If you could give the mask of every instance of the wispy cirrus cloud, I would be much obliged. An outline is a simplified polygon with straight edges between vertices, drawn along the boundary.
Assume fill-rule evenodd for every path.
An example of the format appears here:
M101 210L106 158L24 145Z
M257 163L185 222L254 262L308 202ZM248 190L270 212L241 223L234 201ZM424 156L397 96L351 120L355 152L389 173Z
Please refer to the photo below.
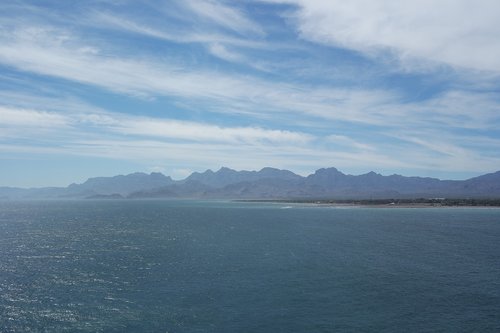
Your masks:
M232 62L243 62L249 60L245 58L245 57L238 53L230 51L223 45L218 43L214 43L208 46L211 54L224 60L226 60Z
M274 113L291 112L311 115L316 117L354 121L377 121L363 113L363 107L386 100L392 96L382 91L352 90L294 85L287 83L265 80L247 75L232 75L210 70L189 67L173 61L143 58L115 57L93 45L82 43L65 31L34 27L21 29L14 32L14 37L4 32L0 49L0 62L21 71L51 76L103 88L112 91L139 96L175 96L184 98L207 99L214 103L206 108L207 111L213 110L221 112L244 113L262 116L266 113Z
M367 143L361 142L345 135L332 134L330 135L329 135L324 138L328 143L328 144L337 145L341 147L345 147L350 150L352 149L364 151L371 151L375 150L375 147Z
M260 35L264 35L264 31L260 25L249 18L240 10L237 9L233 6L229 6L219 1L207 0L186 0L182 2L185 5L200 18L203 19L208 20L220 26L242 34L248 34L248 33Z
M94 45L83 43L70 34L51 30L32 28L18 31L14 39L4 38L8 42L0 47L0 61L24 71L53 76L135 96L170 96L211 101L211 106L205 108L204 112L241 113L251 117L268 119L278 129L264 130L256 126L234 126L230 128L214 125L165 119L132 118L123 115L119 117L88 110L83 114L62 119L87 135L102 137L117 135L145 136L175 140L205 141L207 145L218 141L228 144L264 142L273 143L289 141L304 144L311 142L312 136L321 139L321 135L310 135L316 129L334 139L334 145L327 149L321 147L320 152L332 158L330 164L341 166L358 164L363 157L368 165L403 165L387 157L383 150L396 151L399 143L403 141L412 143L413 154L420 156L418 164L426 165L425 156L434 156L430 147L421 144L429 129L442 128L441 133L447 133L453 128L464 128L482 130L482 137L488 137L488 131L495 129L499 121L494 93L449 92L424 101L410 102L401 102L396 93L379 90L361 90L320 86L311 87L268 81L249 76L234 75L194 69L186 70L180 64L111 56ZM365 147L353 140L349 142L344 134L331 134L332 121L371 126L367 129L358 129L351 124L350 135L357 136L363 132L377 148L360 155L346 153L345 147L350 145L353 152ZM392 144L385 143L384 133L394 128L411 130L417 126L423 128L407 138L400 137ZM281 129L284 125L293 123L300 119L304 130L303 134ZM317 149L309 146L308 151L286 156L312 161L310 155ZM459 150L464 143L459 137L449 136L445 141ZM457 160L446 159L438 164L431 162L435 168L452 168ZM16 98L4 93L5 101L22 101L26 104L29 98ZM492 165L496 157L483 160L483 165ZM89 132L84 126L92 126L100 129L96 132ZM402 150L405 161L416 160ZM58 111L64 109L71 101L67 101L57 107ZM470 158L470 154L461 154L463 162ZM20 116L31 117L17 110ZM376 156L385 162L375 162ZM39 102L34 99L32 106Z
M304 145L313 139L312 135L284 130L265 129L256 127L223 127L204 123L155 118L150 118L138 116L130 116L109 112L105 113L51 112L3 107L0 106L0 127L16 128L19 137L31 137L33 133L22 130L33 127L40 127L46 129L51 129L60 136L64 126L69 133L75 131L92 133L98 132L105 135L118 134L128 136L148 137L197 142L216 142L228 144L277 144L282 143Z
M25 27L14 31L14 37L4 33L3 45L0 49L0 61L24 71L53 76L102 87L109 90L140 96L178 96L184 98L207 99L212 102L206 111L252 114L259 117L276 117L275 113L291 112L305 116L335 120L366 123L379 126L391 126L409 124L427 125L439 122L456 127L473 127L490 126L496 123L497 106L491 93L450 92L428 100L411 103L401 102L396 93L389 91L317 86L307 86L264 80L253 76L227 73L188 67L178 60L149 58L117 57L95 45L83 42L67 31L53 28ZM229 51L222 44L213 44L210 51L230 61L246 61L243 55Z
M104 28L132 33L167 41L181 44L198 43L203 44L220 43L242 47L251 48L265 48L266 44L262 41L258 40L229 35L222 32L210 29L200 31L196 31L186 28L180 31L173 31L167 26L153 26L149 23L143 22L138 18L130 17L114 13L102 11L97 12L91 12L82 23L96 27Z
M0 126L5 127L17 126L24 127L39 127L44 128L48 127L55 128L59 128L67 126L68 124L67 118L60 114L47 112L43 111L22 109L17 109L0 106Z
M205 111L212 111L253 114L260 117L287 112L327 119L366 123L374 125L391 125L416 122L432 124L429 119L460 127L481 126L491 125L496 118L498 108L493 93L449 92L428 100L411 103L401 103L397 95L392 91L301 85L266 80L248 75L233 74L189 67L182 63L171 59L141 58L115 56L97 45L83 42L68 31L47 27L24 27L12 32L4 31L1 37L0 62L22 71L51 76L100 87L112 91L139 96L175 96L184 98L207 99L213 103ZM220 47L217 51L221 56L232 57L234 61L238 56Z

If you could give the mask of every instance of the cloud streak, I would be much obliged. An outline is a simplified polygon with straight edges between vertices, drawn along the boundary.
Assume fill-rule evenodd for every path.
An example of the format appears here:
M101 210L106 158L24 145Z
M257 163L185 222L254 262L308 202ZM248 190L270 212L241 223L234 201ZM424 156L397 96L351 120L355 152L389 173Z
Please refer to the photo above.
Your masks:
M248 33L260 35L264 35L264 32L260 26L260 25L250 19L243 13L235 8L223 4L223 3L211 0L186 0L182 2L200 18L209 20L223 27L242 34L248 34Z
M236 113L253 113L262 116L263 109L269 112L290 112L331 119L342 119L350 121L377 121L361 113L364 107L391 97L381 91L349 91L345 89L299 86L278 82L272 82L246 75L233 75L201 69L190 69L181 64L153 59L137 59L110 56L93 45L83 44L64 31L33 27L15 31L15 38L4 37L0 46L0 63L10 66L22 71L55 77L100 87L115 92L138 96L175 96L184 98L209 99L215 107L208 107L207 111L213 110Z
M51 129L60 134L64 127L69 131L77 130L92 132L97 129L103 134L118 134L128 136L152 137L160 139L164 138L176 140L210 143L211 142L227 144L277 144L281 143L303 145L311 141L314 137L308 134L283 130L276 130L253 127L224 127L202 123L135 116L129 116L113 113L62 113L0 107L0 126L17 129L20 137L33 135L22 130L27 128L36 127L46 129Z
M51 28L26 27L15 30L13 39L4 32L0 49L0 62L22 71L51 76L103 88L112 91L140 97L168 96L189 99L205 104L205 112L216 112L251 115L260 118L283 118L285 113L294 113L303 117L312 117L319 119L337 120L381 126L429 125L439 122L448 126L471 128L494 126L498 121L498 109L494 94L486 93L449 92L431 99L414 103L401 103L400 98L395 92L377 89L357 89L312 85L300 85L268 80L248 75L232 74L200 68L191 68L180 62L170 59L119 57L110 55L108 51L90 43L84 43L66 31ZM229 51L222 45L214 44L211 48L211 52L230 61L243 61L245 57Z

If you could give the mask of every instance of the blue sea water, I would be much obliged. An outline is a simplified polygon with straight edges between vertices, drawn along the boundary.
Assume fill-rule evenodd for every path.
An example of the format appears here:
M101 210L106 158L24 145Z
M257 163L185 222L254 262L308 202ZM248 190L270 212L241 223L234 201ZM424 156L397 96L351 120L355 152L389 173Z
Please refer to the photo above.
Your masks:
M432 332L500 332L500 209L432 208L428 209L336 208L298 205L187 201L58 201L0 202L0 332Z

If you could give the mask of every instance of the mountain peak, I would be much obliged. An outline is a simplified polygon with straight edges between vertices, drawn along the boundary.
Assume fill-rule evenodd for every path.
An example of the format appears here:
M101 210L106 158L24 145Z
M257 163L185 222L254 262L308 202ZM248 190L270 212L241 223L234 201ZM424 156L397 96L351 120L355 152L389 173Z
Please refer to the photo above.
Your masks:
M373 172L375 171L371 171L367 173L361 176L375 177L373 176L381 176L380 174Z
M216 173L227 173L232 172L230 173L236 172L238 172L234 170L227 167L224 167L224 166L220 168Z
M273 171L281 171L281 170L276 168L270 167L264 167L258 172Z
M345 175L336 168L334 167L330 167L328 168L321 168L317 170L316 170L314 174L338 174Z

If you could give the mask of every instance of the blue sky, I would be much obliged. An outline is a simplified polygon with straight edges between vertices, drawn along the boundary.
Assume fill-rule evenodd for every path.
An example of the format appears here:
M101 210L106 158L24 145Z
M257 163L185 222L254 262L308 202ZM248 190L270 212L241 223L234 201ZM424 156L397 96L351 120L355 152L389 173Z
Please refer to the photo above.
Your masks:
M92 0L84 1L1 1L0 10L0 185L29 187L53 185L62 186L96 176L159 171L180 180L193 171L226 167L254 170L267 166L287 169L306 175L321 167L334 166L346 173L361 174L372 170L384 174L418 175L459 180L500 169L500 30L498 1L431 1L367 1L266 0L256 1L177 0L165 1Z

